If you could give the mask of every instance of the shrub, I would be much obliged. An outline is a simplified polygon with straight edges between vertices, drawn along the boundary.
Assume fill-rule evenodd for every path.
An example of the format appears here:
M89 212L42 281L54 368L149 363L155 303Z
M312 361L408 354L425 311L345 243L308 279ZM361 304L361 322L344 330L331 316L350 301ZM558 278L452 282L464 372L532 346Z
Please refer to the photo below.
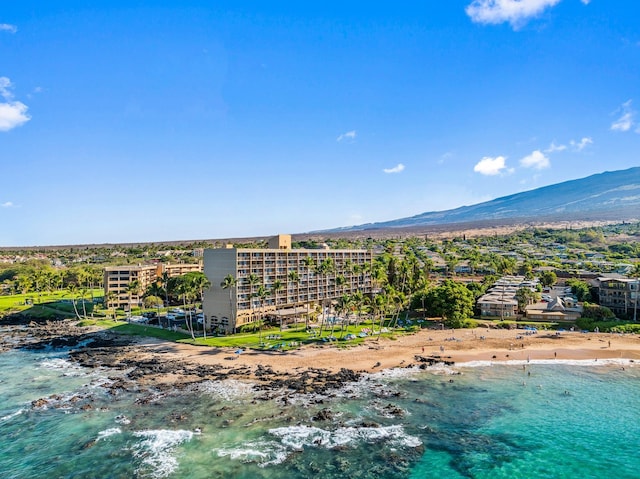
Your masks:
M583 307L582 317L596 321L601 321L615 318L615 315L609 308L595 304L585 303Z

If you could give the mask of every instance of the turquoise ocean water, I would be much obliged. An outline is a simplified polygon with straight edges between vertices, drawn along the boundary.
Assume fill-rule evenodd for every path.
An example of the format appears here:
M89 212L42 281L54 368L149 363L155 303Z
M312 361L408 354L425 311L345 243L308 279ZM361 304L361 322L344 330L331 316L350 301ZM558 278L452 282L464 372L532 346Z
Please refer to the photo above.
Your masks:
M327 397L284 394L275 399L266 399L247 383L231 380L205 383L185 391L151 393L147 391L110 393L103 385L118 379L114 371L82 369L67 361L65 352L12 351L0 354L0 478L292 478L602 478L637 478L640 474L640 366L627 361L474 365L426 370L396 370L370 376Z

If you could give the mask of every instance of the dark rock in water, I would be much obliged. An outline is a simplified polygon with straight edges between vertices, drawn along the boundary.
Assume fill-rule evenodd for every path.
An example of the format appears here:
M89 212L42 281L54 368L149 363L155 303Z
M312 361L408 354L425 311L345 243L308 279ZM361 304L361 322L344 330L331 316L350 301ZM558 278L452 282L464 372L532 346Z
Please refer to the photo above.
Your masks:
M413 358L420 363L420 368L423 369L429 366L432 366L438 364L442 364L450 366L454 365L455 363L454 361L446 360L436 355L426 357L421 355L417 355Z
M40 398L31 402L31 407L34 408L40 408L44 407L48 405L48 400L44 398Z
M325 409L320 410L312 419L315 421L322 421L333 420L335 416L329 409L323 408Z
M187 414L174 412L175 413L170 414L169 418L169 422L173 423L186 421L188 418Z
M400 417L405 415L405 411L403 409L392 404L389 404L383 408L384 412L387 414L392 415L390 416Z
M64 337L54 338L50 341L49 345L54 349L69 348L77 346L80 340L80 338L76 336L75 337Z
M362 421L358 426L358 427L365 428L379 428L380 426L381 425L377 423L372 421Z

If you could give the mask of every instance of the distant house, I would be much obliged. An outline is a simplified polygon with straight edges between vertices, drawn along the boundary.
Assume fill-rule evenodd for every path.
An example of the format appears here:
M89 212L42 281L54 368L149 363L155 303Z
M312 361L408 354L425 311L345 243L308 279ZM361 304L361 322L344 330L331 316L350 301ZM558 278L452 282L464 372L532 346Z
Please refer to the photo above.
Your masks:
M518 312L518 303L516 297L516 293L518 289L525 287L535 290L537 285L537 281L526 280L523 276L504 276L497 281L486 293L477 300L477 305L480 311L481 316L499 317L502 318L515 317Z
M582 307L577 304L573 298L569 297L564 298L556 297L550 301L537 303L526 307L526 319L534 321L557 322L573 322L581 316L582 311Z

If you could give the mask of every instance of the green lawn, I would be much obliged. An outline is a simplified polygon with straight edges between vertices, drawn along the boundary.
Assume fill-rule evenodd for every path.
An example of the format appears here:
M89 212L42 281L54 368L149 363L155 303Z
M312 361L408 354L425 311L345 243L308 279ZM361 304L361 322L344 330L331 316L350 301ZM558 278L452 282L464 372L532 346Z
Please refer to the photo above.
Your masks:
M204 340L201 330L196 337L195 344L216 347L223 347L246 348L260 350L288 350L295 349L305 344L330 345L341 347L347 347L360 344L368 338L376 338L378 334L371 334L372 331L378 331L378 323L374 327L371 322L363 322L357 326L353 325L345 327L343 333L337 325L332 334L331 328L325 328L320 336L319 328L314 328L308 333L303 324L296 328L288 328L281 330L277 327L265 329L261 332L245 333L219 337L208 337ZM401 329L382 333L382 337L392 338L398 334L405 334L409 331ZM345 337L349 334L355 335L355 338L347 340ZM195 343L189 338L179 342ZM366 332L368 336L362 337L358 336L361 332Z
M357 335L363 331L377 331L378 327L366 322L361 324L357 328L353 325L344 328L343 338L350 333L357 337L350 340L340 339L341 333L337 326L333 333L334 339L329 339L331 335L331 329L325 329L320 337L319 328L315 328L313 333L308 333L302 324L299 328L289 328L281 331L278 327L265 329L260 333L242 333L225 336L208 336L204 339L201 331L196 332L196 337L195 341L188 335L148 325L128 323L123 321L115 321L108 319L100 319L96 320L86 320L79 323L83 326L99 326L121 334L147 336L165 340L211 347L225 347L271 351L291 350L306 344L329 345L340 347L347 347L360 344L367 338L376 338L378 335L369 335L365 338ZM381 334L386 338L392 338L400 334L406 334L411 332L401 329Z
M67 311L73 313L73 307L70 294L66 291L55 291L57 292L30 293L5 296L0 296L0 312L19 312L34 308L41 305L46 305L51 308ZM97 298L103 296L103 289L93 289L93 295ZM90 293L85 300L88 306L91 302ZM81 301L76 300L77 308L82 309Z

